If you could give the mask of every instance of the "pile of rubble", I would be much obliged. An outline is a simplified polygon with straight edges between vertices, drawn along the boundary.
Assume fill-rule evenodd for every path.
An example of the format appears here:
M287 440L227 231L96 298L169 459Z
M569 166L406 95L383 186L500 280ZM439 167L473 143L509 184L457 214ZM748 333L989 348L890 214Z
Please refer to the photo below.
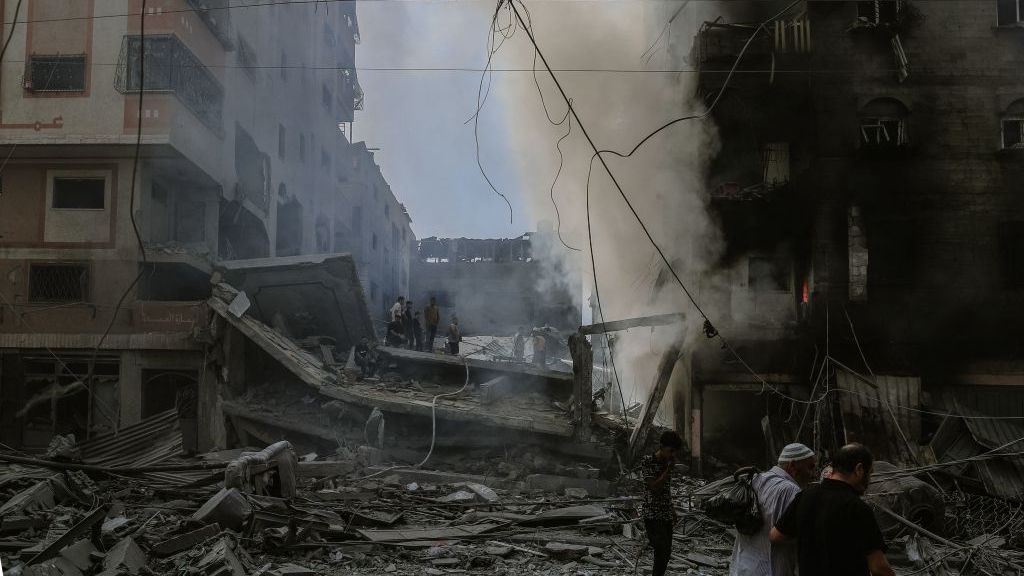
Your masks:
M371 466L359 454L356 461L297 456L288 442L278 442L260 451L215 453L146 467L102 467L82 463L3 455L0 471L0 552L5 574L64 576L132 574L275 575L324 574L624 574L650 564L650 553L637 529L634 495L610 496L615 487L587 472L571 484L520 480L411 468ZM725 529L687 511L683 497L674 566L709 575L725 573L731 540ZM182 484L167 484L166 475L182 474ZM621 486L626 493L636 494L632 486Z

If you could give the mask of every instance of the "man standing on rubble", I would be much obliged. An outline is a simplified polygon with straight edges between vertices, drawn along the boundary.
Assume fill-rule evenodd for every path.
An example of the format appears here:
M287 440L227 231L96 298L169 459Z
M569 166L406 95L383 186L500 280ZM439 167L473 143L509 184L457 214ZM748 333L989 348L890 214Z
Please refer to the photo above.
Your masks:
M402 313L402 322L407 348L411 350L414 349L414 337L413 314L413 304L411 300L408 299Z
M519 327L513 338L513 357L516 362L523 362L525 351L525 327Z
M854 443L842 447L833 458L831 476L820 483L800 493L771 530L770 537L772 543L781 543L797 538L799 572L801 576L896 576L885 556L886 544L870 507L860 497L868 488L873 465L873 455L864 445Z
M405 306L405 297L399 296L394 304L390 310L390 317L389 322L394 322L396 321L401 322Z
M461 333L457 316L453 315L448 330L447 341L449 354L453 355L457 355L460 353L459 344L462 339Z
M777 523L804 486L815 480L816 459L813 450L801 443L793 443L786 446L779 455L777 465L766 472L755 475L751 483L762 509L763 523L759 531L751 535L737 534L730 566L730 576L794 576L796 568L796 547L794 543L784 543L772 544L769 539L771 528Z
M682 447L682 439L675 431L667 430L661 436L659 449L652 454L648 454L642 458L638 467L640 476L644 486L643 496L640 505L640 510L649 542L654 551L652 576L661 576L665 574L670 557L673 538L673 528L676 521L676 515L671 494L671 478L677 450Z
M436 298L431 295L428 306L424 310L424 319L426 323L427 331L426 350L433 353L434 347L434 342L436 337L438 326L440 322L440 310L436 302Z

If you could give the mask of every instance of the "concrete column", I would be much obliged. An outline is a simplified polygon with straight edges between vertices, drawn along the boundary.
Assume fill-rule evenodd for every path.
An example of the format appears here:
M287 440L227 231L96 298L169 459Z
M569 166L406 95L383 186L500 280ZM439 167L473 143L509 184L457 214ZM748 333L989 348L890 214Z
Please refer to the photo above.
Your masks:
M698 476L703 476L702 457L702 436L703 414L703 385L698 382L693 382L691 386L691 398L690 402L691 406L690 437L691 461L691 469L696 471Z
M120 419L120 427L125 427L140 422L142 418L142 379L139 353L135 351L122 351L120 358L118 388Z

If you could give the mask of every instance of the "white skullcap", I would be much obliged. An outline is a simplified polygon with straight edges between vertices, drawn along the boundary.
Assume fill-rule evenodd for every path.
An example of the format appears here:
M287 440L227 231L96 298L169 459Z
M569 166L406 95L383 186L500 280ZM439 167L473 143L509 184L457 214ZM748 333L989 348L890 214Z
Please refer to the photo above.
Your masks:
M814 451L802 443L793 443L784 447L778 458L778 463L783 463L803 460L809 458L814 457Z

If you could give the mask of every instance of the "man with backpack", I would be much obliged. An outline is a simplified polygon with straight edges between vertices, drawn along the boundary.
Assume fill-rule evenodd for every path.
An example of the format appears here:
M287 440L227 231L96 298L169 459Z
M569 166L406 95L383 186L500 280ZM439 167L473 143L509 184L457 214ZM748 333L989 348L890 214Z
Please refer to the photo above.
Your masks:
M676 451L682 448L682 439L676 431L668 430L661 435L659 449L653 453L643 457L638 466L639 473L644 489L640 510L649 542L654 551L652 576L661 576L665 574L670 557L673 538L673 529L676 519L676 515L671 494L671 479Z
M750 484L756 495L762 512L762 524L754 534L737 533L730 566L730 576L793 576L796 568L796 547L794 543L784 543L772 544L769 539L770 531L803 488L815 479L816 459L813 450L801 443L794 443L786 446L779 455L777 465L766 472L757 474L752 478Z

